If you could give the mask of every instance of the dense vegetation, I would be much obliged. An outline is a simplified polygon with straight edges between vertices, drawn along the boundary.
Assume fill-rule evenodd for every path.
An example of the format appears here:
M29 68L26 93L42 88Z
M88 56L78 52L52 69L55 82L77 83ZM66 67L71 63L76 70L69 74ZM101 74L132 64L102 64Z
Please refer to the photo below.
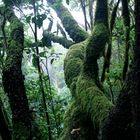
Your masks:
M5 140L98 140L140 140L140 84L139 86L140 77L140 0L134 0L67 0L2 0L0 3L0 85L0 139ZM77 19L73 16L73 12L79 14L79 19ZM82 24L79 20L84 20Z

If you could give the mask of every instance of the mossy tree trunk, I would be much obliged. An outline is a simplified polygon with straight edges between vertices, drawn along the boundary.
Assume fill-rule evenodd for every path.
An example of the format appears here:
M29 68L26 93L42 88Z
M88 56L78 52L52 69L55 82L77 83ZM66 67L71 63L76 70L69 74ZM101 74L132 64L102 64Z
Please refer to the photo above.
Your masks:
M69 50L65 59L64 67L65 73L65 79L67 84L71 91L73 98L73 103L66 115L65 120L64 129L60 139L64 140L68 139L69 140L79 140L81 139L86 140L88 139L91 140L93 139L98 140L100 131L104 123L104 121L107 117L110 109L113 105L105 96L102 91L100 87L101 87L99 80L98 73L98 66L97 61L102 55L104 51L105 46L108 41L109 37L108 16L108 7L107 0L98 0L97 3L96 8L95 23L93 31L91 35L88 39L83 42L73 45ZM70 133L74 131L76 133Z
M60 37L56 35L55 35L52 33L48 31L45 31L43 34L43 38L42 39L43 45L47 45L45 46L50 47L50 43L49 45L48 42L52 41L60 44L64 46L62 47L69 49L69 47L73 45L75 43L73 41L69 40L64 37Z
M10 37L10 41L7 48L6 49L6 57L5 64L2 77L4 89L5 93L7 93L12 112L13 135L13 139L16 140L25 140L32 139L31 136L31 120L30 116L28 103L27 98L25 92L24 81L24 77L22 73L21 67L22 63L23 51L24 34L23 25L20 21L15 15L11 8L6 7L2 7L4 8L0 10L4 13L6 18L10 23L10 31L11 29Z
M70 48L65 59L64 65L65 73L65 79L67 84L71 91L73 98L73 102L69 110L66 114L65 118L64 129L61 135L60 139L63 140L81 140L81 139L85 140L89 139L90 140L95 139L110 140L114 139L115 140L133 139L140 140L140 96L139 92L140 71L139 73L140 67L140 17L139 13L140 5L140 0L135 0L136 26L136 46L134 49L134 58L131 70L127 76L126 81L120 94L117 100L116 106L114 108L112 103L105 97L102 91L101 85L99 81L98 72L98 66L97 61L100 57L104 51L105 44L109 41L110 35L108 23L108 17L107 0L97 0L95 19L95 23L93 31L90 37L81 39L76 42L77 37L80 38L79 34L73 37L73 33L77 32L76 28L68 26L68 22L74 19L70 15L68 21L66 14L62 14L67 11L61 3L55 4L56 0L52 0L54 1L49 1L56 11L68 33L71 34L71 38L77 43ZM123 5L123 12L124 22L126 29L126 48L128 51L129 47L128 41L129 39L129 31L130 23L128 7L128 0L122 1ZM110 26L110 30L111 32L115 21L113 18L113 22ZM126 74L128 63L124 67L124 75ZM115 15L120 0L118 2L114 10ZM109 67L109 62L106 66ZM110 112L110 107L112 109ZM61 7L59 10L59 6Z

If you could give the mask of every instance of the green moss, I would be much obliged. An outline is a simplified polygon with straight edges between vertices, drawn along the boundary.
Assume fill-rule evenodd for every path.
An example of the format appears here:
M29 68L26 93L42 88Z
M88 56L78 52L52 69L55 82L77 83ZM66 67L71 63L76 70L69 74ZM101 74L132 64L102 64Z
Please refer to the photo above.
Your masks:
M82 110L89 114L90 115L92 120L94 124L97 128L101 128L101 127L103 124L105 119L107 118L110 108L112 108L113 105L112 104L107 98L96 85L94 80L87 76L83 74L81 74L78 79L77 83L76 84L76 98L81 106L82 106Z
M78 116L74 116L75 120L72 120L69 117L71 112L72 113L74 117L73 111L76 109L80 109L78 110L83 113L83 115L79 117L83 119L78 122L80 123L80 121L84 122L87 118L92 121L91 122L92 126L93 126L98 129L102 128L103 125L105 121L108 116L110 110L113 106L113 105L107 98L103 93L100 88L98 88L97 80L98 74L98 68L97 59L103 54L105 47L106 43L108 42L109 36L107 17L103 17L103 20L98 19L100 14L102 18L102 11L103 9L106 13L107 12L106 0L102 1L103 0L99 0L97 6L97 11L100 12L96 17L96 23L93 31L91 36L86 40L84 42L73 45L68 52L65 59L65 63L64 67L66 84L67 84L71 91L74 98L73 99L76 104L75 105L76 107L71 108L68 113L68 118L70 119L66 119L67 125L68 126L65 125L63 135L66 131L66 135L68 133L68 129L67 129L73 122L73 121L77 122L78 118ZM62 22L64 23L68 17L65 13L62 14L64 14L61 18ZM69 136L64 135L64 138L72 140ZM67 29L69 24L65 23L65 27L66 25ZM71 24L75 24L69 21L67 21ZM98 8L101 6L102 10ZM82 117L84 116L88 117L86 118ZM96 77L93 76L95 73ZM105 4L100 4L103 2ZM106 6L106 7L103 7L103 5ZM103 21L106 21L105 24ZM76 137L75 140L77 140ZM91 128L94 129L93 127Z
M98 23L100 24L96 24L93 31L92 35L89 37L86 50L86 57L94 56L94 57L98 58L103 55L104 49L105 49L105 45L107 42L109 38L109 33L107 27L103 24L105 23Z
M81 115L79 106L76 105L76 102L73 102L70 107L66 114L64 120L65 118L64 127L65 128L61 134L60 139L60 140L64 140L68 139L66 140L71 140L72 138L72 137L71 133L72 129L77 128L79 127L78 120L77 118L81 119L80 118Z
M98 59L104 54L105 46L108 41L109 36L109 32L107 28L104 23L99 23L95 25L94 29L92 34L88 39L86 50L86 58L85 56L83 71L90 77L91 77L96 80L97 85L100 87L100 85L98 75L98 66L97 59Z
M79 106L81 106L82 111L89 115L91 117L92 121L97 128L100 128L103 124L104 121L108 115L109 109L113 106L112 104L105 96L97 86L96 84L96 80L89 77L83 71L83 64L85 56L85 51L87 48L85 47L91 46L89 47L94 47L91 55L96 55L95 52L99 55L98 50L99 49L100 50L99 52L102 50L106 42L107 38L106 36L108 36L107 33L106 27L102 24L97 25L94 30L94 35L87 40L81 43L76 44L71 47L67 54L64 62L65 62L64 68L65 74L65 79L67 84L70 89L72 94L75 98L75 99L78 103ZM103 46L101 49L97 46ZM97 42L97 44L91 44L94 43ZM102 39L106 38L105 41ZM93 43L92 41L91 39L93 39ZM104 31L104 33L101 32Z
M73 82L74 82L73 84L77 81L73 80L75 81L72 80L77 77L79 74L82 68L82 65L84 57L85 47L86 41L79 43L72 46L69 50L66 56L64 63L64 68L65 76L66 84L68 85L69 89L72 83Z
M89 119L86 113L85 113L81 110L81 106L76 102L74 101L71 105L69 109L66 114L65 118L64 129L61 135L59 140L81 140L81 139L85 140L89 140L94 139L96 134L94 136L94 128L91 127L93 126L91 121L90 118ZM72 134L71 135L71 131L74 129L78 129L76 128L80 128L80 131L78 133Z
M7 49L7 56L11 56L9 57L7 57L6 60L5 64L4 71L9 70L10 70L11 67L15 66L16 68L17 63L21 61L22 57L21 58L22 54L22 50L23 52L22 46L23 45L21 45L15 41L13 39L10 43L8 48Z
M71 14L65 6L62 6L64 5L60 2L56 4L57 3L55 3L51 5L55 10L56 11L59 18L60 18L65 29L73 40L74 41L77 43L78 43L85 40L89 36L88 33L81 28L72 16Z

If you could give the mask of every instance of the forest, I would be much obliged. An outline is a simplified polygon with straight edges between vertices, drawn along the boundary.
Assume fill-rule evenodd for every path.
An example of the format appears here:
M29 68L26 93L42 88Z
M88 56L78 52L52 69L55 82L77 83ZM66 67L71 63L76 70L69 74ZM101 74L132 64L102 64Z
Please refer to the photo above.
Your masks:
M140 140L140 0L0 0L0 140Z

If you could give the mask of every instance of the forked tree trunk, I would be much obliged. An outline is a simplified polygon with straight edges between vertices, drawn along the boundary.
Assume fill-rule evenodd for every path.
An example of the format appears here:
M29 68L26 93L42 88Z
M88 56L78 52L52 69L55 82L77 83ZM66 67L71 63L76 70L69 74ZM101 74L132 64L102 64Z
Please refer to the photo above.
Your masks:
M101 87L98 78L98 68L97 59L99 59L102 54L104 50L105 45L107 42L109 37L108 24L108 13L107 0L98 0L97 2L94 28L91 36L86 40L85 41L78 44L73 45L69 50L65 59L64 69L65 71L65 79L67 84L71 91L73 98L74 101L72 105L66 115L64 129L60 139L64 140L68 139L69 140L81 140L79 139L85 140L89 139L90 140L94 139L97 140L98 138L99 132L104 123L104 120L107 118L109 110L113 105L112 104L104 95L100 88Z

